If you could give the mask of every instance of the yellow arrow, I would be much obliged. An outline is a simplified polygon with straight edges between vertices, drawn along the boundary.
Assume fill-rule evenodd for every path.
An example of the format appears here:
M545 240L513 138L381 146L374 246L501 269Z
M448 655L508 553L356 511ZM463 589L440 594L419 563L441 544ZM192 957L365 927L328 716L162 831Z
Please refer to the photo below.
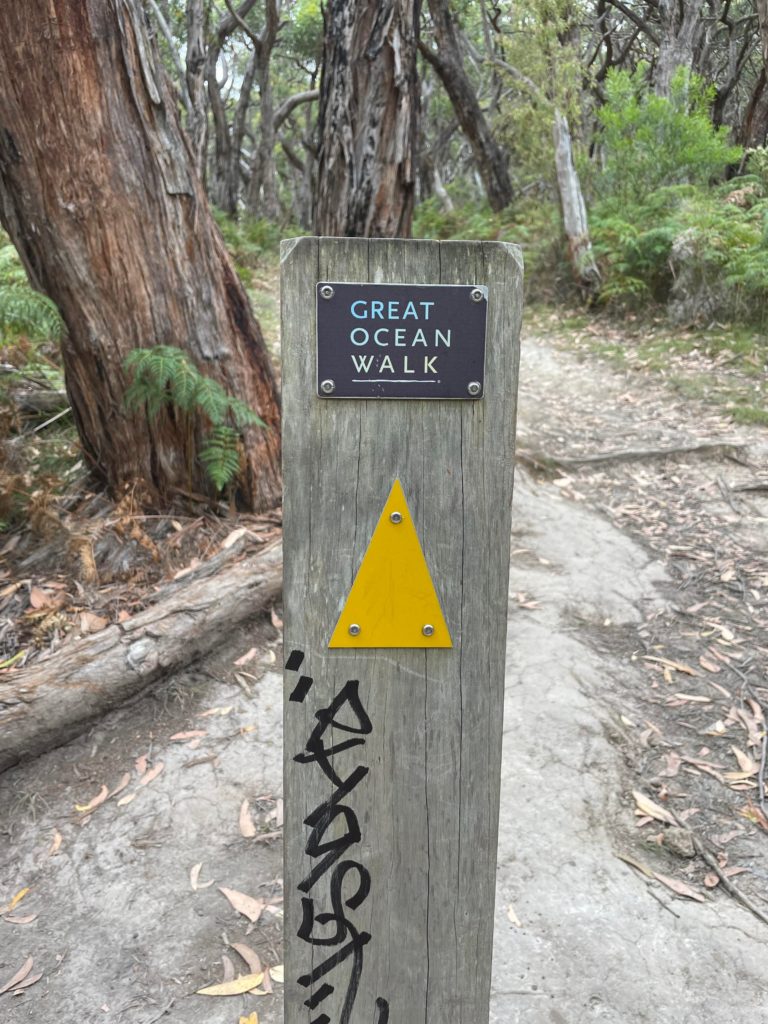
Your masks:
M452 642L400 481L395 480L329 643L329 648L451 648Z

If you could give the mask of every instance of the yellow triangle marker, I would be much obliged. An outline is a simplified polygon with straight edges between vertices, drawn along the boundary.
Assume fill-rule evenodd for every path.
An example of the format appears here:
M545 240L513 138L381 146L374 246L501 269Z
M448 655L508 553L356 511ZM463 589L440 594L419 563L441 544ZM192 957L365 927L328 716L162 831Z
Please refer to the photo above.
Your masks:
M451 648L452 642L410 513L400 481L396 480L379 519L329 643L329 648Z

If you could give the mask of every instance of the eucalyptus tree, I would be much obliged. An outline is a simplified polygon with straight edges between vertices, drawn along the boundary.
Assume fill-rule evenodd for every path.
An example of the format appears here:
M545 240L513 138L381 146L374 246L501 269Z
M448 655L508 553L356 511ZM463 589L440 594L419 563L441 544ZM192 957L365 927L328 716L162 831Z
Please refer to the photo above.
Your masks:
M418 0L331 0L326 4L318 131L318 164L313 226L317 234L380 237L409 236L411 231L415 193L419 103L417 66Z
M457 120L471 147L475 163L483 183L490 207L496 211L501 210L513 200L513 189L508 167L509 155L497 141L480 103L476 89L466 70L466 50L448 0L428 0L434 45L420 41L420 52L434 70L449 97Z
M279 402L261 332L214 221L178 118L177 105L151 39L140 0L58 0L54 8L45 0L29 0L7 8L0 40L0 219L20 254L32 282L56 302L66 327L61 347L68 395L86 459L113 490L136 482L160 503L180 490L205 493L208 483L197 456L208 423L202 414L178 415L171 407L152 417L145 408L131 412L124 399L129 383L124 358L136 348L163 345L184 349L198 368L257 412L268 427L242 426L238 497L245 508L263 509L280 498Z

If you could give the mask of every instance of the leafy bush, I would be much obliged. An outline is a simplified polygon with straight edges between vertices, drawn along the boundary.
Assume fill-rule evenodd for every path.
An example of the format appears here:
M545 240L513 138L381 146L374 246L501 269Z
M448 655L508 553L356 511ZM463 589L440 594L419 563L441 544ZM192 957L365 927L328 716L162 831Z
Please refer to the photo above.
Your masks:
M200 373L186 354L179 348L161 345L132 351L125 359L125 367L134 376L124 398L130 409L145 405L148 415L153 418L165 407L170 405L177 411L187 415L203 414L211 424L211 428L198 454L210 480L219 491L235 478L240 468L239 439L238 431L226 422L229 418L240 428L250 425L266 426L263 420L242 401L228 394L218 382Z
M673 242L682 230L681 208L685 197L690 196L693 190L689 185L661 189L647 197L644 202L618 202L613 199L594 204L591 214L591 226L594 251L602 270L604 284L601 290L601 301L629 305L641 301L666 301L672 281L669 260Z
M647 86L647 67L640 65L634 73L618 70L609 71L606 83L606 104L598 110L605 160L600 182L601 193L639 203L661 187L683 183L704 184L723 174L727 165L740 161L742 150L729 144L725 128L714 129L709 118L709 108L714 97L714 87L708 87L700 77L680 67L672 79L670 98L656 96Z
M663 302L673 298L683 319L693 319L699 302L701 316L715 315L752 322L763 322L768 294L768 199L764 198L758 180L751 175L714 189L691 185L660 188L639 202L608 200L595 204L592 211L593 240L604 278L602 301L630 306L650 301Z
M523 200L495 214L486 203L467 197L458 186L451 185L448 190L455 207L450 213L444 210L438 198L432 196L418 205L415 212L413 234L418 238L482 240L511 242L521 245L524 255L527 288L541 290L545 280L550 283L553 272L561 263L560 217L557 205L549 199L529 199Z
M250 217L243 215L237 222L219 210L213 209L214 216L221 231L228 250L234 261L238 274L247 286L251 283L252 272L266 259L275 257L278 251L281 238L303 233L291 227L278 224L267 219Z
M62 320L55 304L46 296L31 288L19 256L11 243L0 236L0 343L14 341L23 336L32 341L42 341L59 338L63 327Z

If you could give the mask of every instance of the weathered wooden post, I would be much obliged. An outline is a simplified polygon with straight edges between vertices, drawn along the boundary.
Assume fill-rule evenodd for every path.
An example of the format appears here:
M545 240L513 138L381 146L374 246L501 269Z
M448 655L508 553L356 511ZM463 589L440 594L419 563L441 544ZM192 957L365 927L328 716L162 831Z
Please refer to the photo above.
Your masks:
M518 247L499 243L303 238L282 243L282 311L284 470L286 1024L481 1024L488 1021L501 754L510 531L522 270Z

